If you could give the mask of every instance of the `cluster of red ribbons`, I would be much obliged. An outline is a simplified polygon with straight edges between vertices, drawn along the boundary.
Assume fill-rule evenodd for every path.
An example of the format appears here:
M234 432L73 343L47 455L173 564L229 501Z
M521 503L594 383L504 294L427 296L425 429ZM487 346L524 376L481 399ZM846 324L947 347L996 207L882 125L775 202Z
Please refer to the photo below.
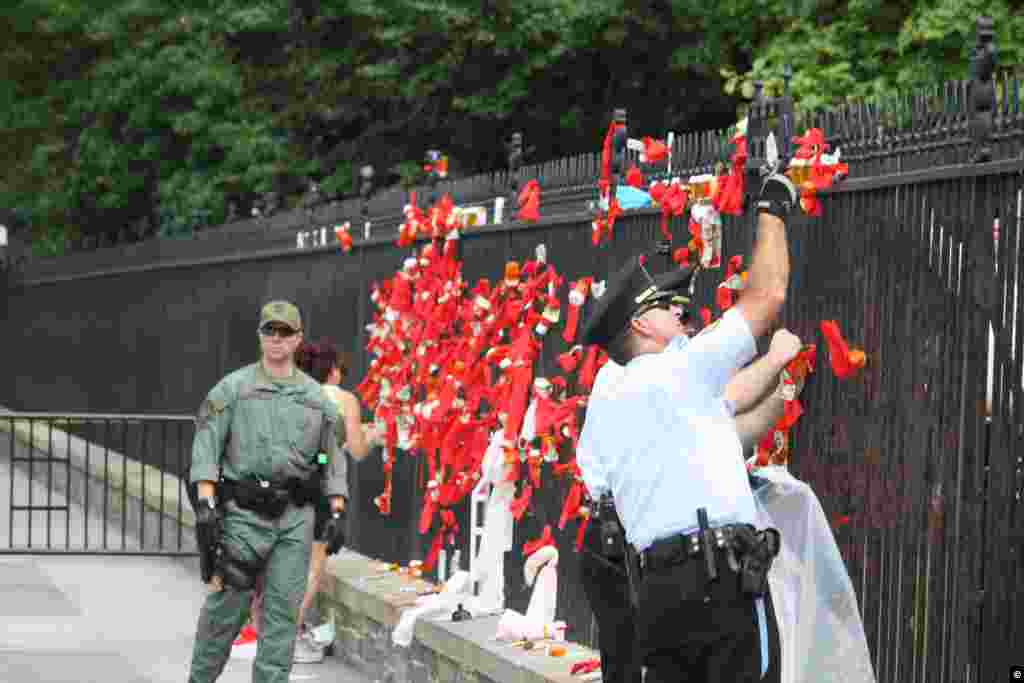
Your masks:
M746 162L748 157L745 120L740 123L738 131L732 140L735 146L735 151L730 160L729 171L724 177L720 177L715 185L715 190L711 197L711 202L718 213L732 215L741 215L743 211L743 203L745 183Z
M826 154L829 148L822 130L818 128L810 128L804 135L793 138L798 147L786 173L796 182L801 196L800 202L802 210L810 216L820 216L822 212L821 201L816 197L819 191L830 188L834 183L849 175L848 165L839 161L839 151L832 155Z
M816 346L808 345L787 365L782 374L782 389L785 402L785 412L771 432L762 439L756 448L755 466L787 464L789 459L789 431L803 413L803 408L798 397L809 374L816 369ZM836 321L826 320L821 322L820 329L825 340L833 373L840 380L850 379L866 362L866 355L861 349L851 349L842 334Z
M747 271L742 271L743 255L735 255L729 259L723 281L716 288L716 304L723 313L733 306L739 291L745 288L747 276Z
M342 224L335 226L334 231L340 245L344 253L348 253L351 251L353 244L353 239L350 233L350 222L346 222Z
M756 447L755 456L755 466L776 465L788 465L789 455L789 432L804 411L798 397L807 378L815 369L816 359L816 345L807 345L798 354L783 370L781 379L784 402L784 414L769 433L765 435Z
M745 178L748 155L745 118L738 125L732 141L735 147L726 173L709 179L707 191L695 192L691 183L683 183L679 179L652 182L648 189L653 201L662 210L661 234L671 242L670 218L684 216L687 204L694 208L700 205L709 205L716 214L741 215L744 207ZM816 127L792 139L798 146L787 172L797 185L800 192L802 210L811 215L820 217L822 210L817 194L848 175L848 165L839 161L839 151L830 156L823 131ZM702 228L715 223L704 211L704 220L691 214L689 229L692 237L686 248L677 249L673 257L681 265L700 260L705 268L712 267L707 262L713 255L708 250L706 235L702 235ZM594 221L592 240L595 246L610 238L615 219L622 211L609 202L607 214ZM617 124L612 124L605 136L602 159L602 173L599 182L600 197L607 198L610 192L610 171L611 139ZM662 142L644 137L646 161L651 162L667 157L667 149ZM632 166L626 174L626 184L642 189L644 180L638 167Z
M654 203L661 208L662 219L659 227L662 235L668 242L673 240L670 224L671 218L685 216L688 205L691 210L688 226L691 237L687 245L676 250L673 255L675 262L682 266L699 262L705 268L719 268L721 214L738 215L742 214L745 183L744 178L748 154L744 126L741 121L740 130L733 139L736 149L731 159L728 173L720 177L691 178L689 184L677 179L657 181L650 184L648 191ZM705 185L707 191L695 192L694 183Z
M417 205L416 192L411 192L410 201L404 208L405 221L398 228L399 236L395 244L400 247L410 247L419 239L443 239L454 233L454 239L458 239L458 220L456 215L454 202L449 194L444 194L433 207L425 210Z
M663 237L668 241L672 241L672 234L669 229L669 221L671 217L680 217L685 215L689 197L686 187L676 179L670 182L658 181L651 183L648 191L653 201L660 207L662 214L662 219L659 227Z
M616 219L623 213L615 197L614 187L612 189L611 165L613 153L613 140L616 132L625 126L613 120L608 127L602 145L600 173L598 181L599 198L601 202L608 204L603 215L599 214L592 223L592 231L591 240L593 245L597 246L610 240L612 236Z
M558 525L562 529L572 520L585 521L586 512L574 459L580 427L579 417L598 370L607 358L597 347L573 346L581 308L597 287L590 276L572 282L568 288L568 315L561 339L571 347L557 358L565 377L535 377L535 365L545 337L561 322L566 283L542 253L526 263L508 262L499 281L481 279L472 288L463 278L456 230L425 243L391 278L373 285L371 297L375 310L366 347L373 360L357 391L385 429L385 489L375 501L382 514L389 514L391 502L391 476L395 455L400 449L425 459L425 496L419 522L420 533L434 535L425 567L429 570L443 546L453 541L458 529L452 508L469 494L480 479L483 459L494 432L501 432L506 480L517 482L519 492L512 504L513 514L520 518L541 484L542 463L551 463L555 475L574 478ZM528 440L519 438L529 404L535 404L535 434Z

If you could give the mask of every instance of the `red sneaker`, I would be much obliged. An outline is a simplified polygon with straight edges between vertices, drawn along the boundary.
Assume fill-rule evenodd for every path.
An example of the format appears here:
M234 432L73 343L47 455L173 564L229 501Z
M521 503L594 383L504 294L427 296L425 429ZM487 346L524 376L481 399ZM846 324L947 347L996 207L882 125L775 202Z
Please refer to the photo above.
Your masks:
M231 651L231 658L236 659L253 659L256 655L258 648L258 633L252 626L247 624L242 630L237 638L234 640Z
M258 634L255 629L251 624L246 624L242 629L237 638L234 640L233 645L243 645L255 642L258 640Z

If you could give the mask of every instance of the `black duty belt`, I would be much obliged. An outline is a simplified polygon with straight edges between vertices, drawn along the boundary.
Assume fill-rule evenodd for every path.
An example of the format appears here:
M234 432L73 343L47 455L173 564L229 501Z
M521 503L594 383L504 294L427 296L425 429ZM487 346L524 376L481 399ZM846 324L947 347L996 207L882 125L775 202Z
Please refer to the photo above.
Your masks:
M592 507L592 518L595 520L612 520L619 521L617 511L613 503L595 503Z
M681 563L702 553L703 547L700 530L687 534L679 534L657 541L640 554L640 565L646 571L657 570ZM740 534L756 533L754 527L747 525L731 524L707 529L712 538L712 547L719 551L737 547L736 541Z
M299 507L315 502L319 496L319 477L304 481L293 479L281 484L276 484L263 480L237 480L221 479L219 494L223 501L234 500L240 507L252 510L266 517L277 518L283 513L289 502Z

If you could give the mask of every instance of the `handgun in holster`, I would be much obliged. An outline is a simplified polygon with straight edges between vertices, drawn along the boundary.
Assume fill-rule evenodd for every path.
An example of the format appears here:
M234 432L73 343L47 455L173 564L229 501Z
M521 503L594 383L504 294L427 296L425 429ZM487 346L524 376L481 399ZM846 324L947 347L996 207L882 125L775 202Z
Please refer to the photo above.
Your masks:
M195 527L196 534L197 550L199 555L201 576L203 583L209 583L217 572L222 550L218 534L206 534L198 523ZM190 483L187 489L189 501L196 516L200 514L197 483Z
M625 555L625 533L614 511L614 507L610 499L602 498L599 507L601 545L602 553L606 559L616 561L622 560Z
M768 572L781 547L781 538L777 529L769 528L758 531L753 526L745 526L733 537L739 557L741 590L746 594L754 596L762 596L769 591Z

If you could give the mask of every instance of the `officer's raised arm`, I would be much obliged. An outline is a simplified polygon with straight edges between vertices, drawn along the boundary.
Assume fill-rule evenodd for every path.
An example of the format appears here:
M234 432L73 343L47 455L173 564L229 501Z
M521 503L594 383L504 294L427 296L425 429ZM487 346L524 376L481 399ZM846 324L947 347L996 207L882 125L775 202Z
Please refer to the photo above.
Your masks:
M785 220L795 206L798 199L796 189L786 176L776 173L765 178L756 207L758 214L758 230L747 284L740 297L736 307L749 325L752 334L756 339L769 331L785 301L790 275L790 267Z

